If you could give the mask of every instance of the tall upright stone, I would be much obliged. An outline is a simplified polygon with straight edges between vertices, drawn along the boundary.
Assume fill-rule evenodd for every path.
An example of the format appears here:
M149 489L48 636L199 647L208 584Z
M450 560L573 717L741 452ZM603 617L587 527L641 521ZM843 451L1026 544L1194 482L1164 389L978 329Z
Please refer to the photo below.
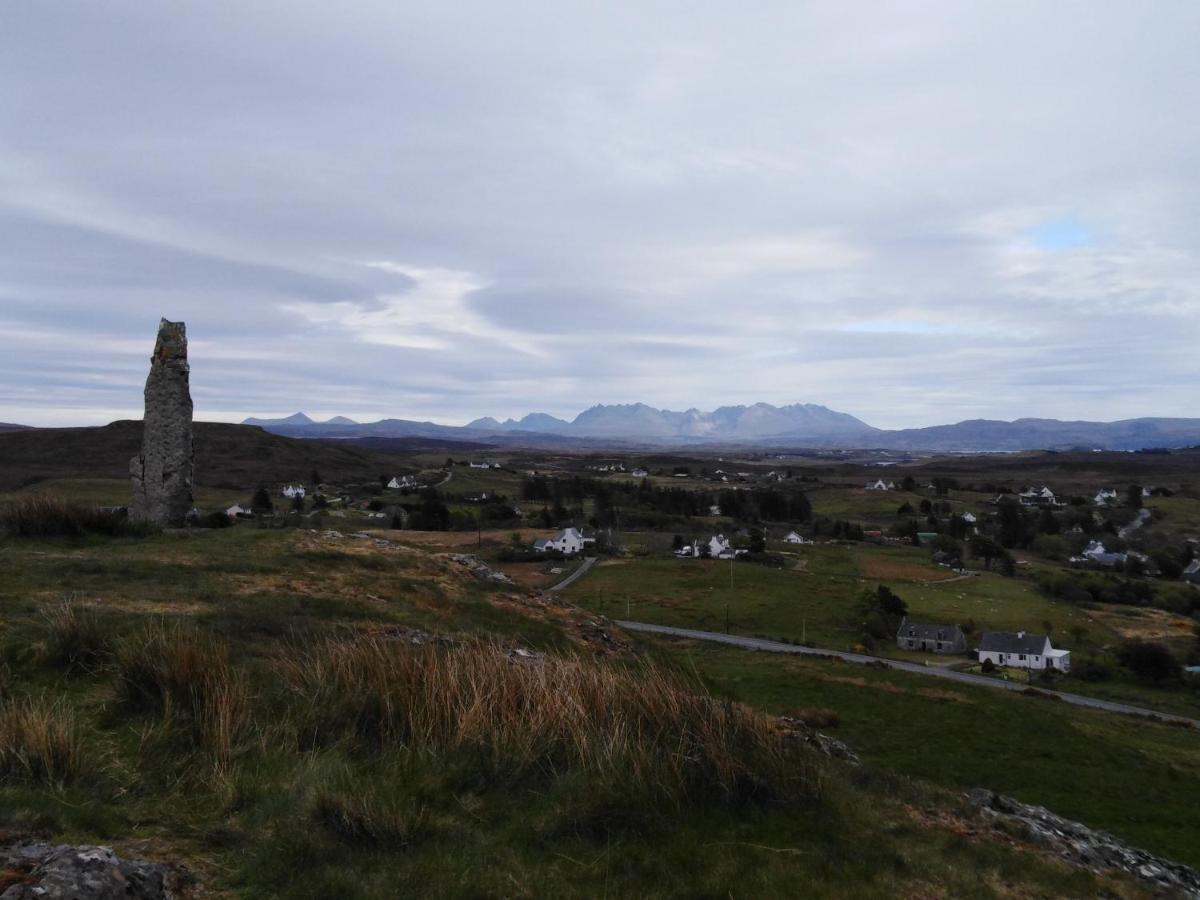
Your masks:
M144 393L145 403L142 453L131 460L132 517L165 525L182 526L193 507L192 483L193 473L192 401L190 396L186 325L161 319Z

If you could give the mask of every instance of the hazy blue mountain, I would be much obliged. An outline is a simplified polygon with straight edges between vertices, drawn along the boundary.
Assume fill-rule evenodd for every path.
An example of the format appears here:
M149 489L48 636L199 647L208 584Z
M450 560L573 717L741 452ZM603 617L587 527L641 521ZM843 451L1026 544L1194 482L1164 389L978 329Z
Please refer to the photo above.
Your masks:
M312 419L302 412L298 412L285 418L275 419L246 418L241 424L248 425L253 425L261 427L287 426L291 427L312 425L316 423Z
M723 446L876 448L916 451L988 451L1038 449L1092 448L1116 450L1200 445L1200 419L1141 418L1108 423L1027 418L1014 421L970 420L954 424L890 431L877 429L851 415L814 404L724 406L707 413L694 408L683 411L661 410L642 403L592 406L569 422L545 413L531 413L518 420L482 417L462 427L398 419L359 424L340 416L318 424L301 412L284 419L247 419L243 424L257 425L275 433L297 437L356 438L426 438L489 442L498 446L560 447L583 446Z

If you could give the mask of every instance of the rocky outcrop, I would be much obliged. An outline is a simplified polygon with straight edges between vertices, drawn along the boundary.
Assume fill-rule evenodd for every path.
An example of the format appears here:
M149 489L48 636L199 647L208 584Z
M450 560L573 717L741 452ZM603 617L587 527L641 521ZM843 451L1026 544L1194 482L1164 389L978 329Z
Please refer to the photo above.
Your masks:
M170 526L183 525L193 507L192 484L193 472L192 401L190 396L186 330L185 324L164 320L160 321L156 345L144 391L145 405L142 452L130 464L132 495L131 515L137 519Z
M1189 867L1168 861L1123 843L1113 836L1061 817L1044 808L1025 804L985 789L975 789L968 793L968 801L992 822L1015 830L1026 839L1049 850L1068 862L1095 870L1118 870L1129 875L1166 896L1200 898L1200 873Z
M181 879L178 871L163 864L139 860L121 860L111 848L100 846L76 846L35 843L14 846L0 850L0 900L133 900L166 900L177 895L172 889Z
M507 575L491 568L479 558L470 554L446 554L449 559L467 568L474 577L482 581L509 586L515 586L515 582Z

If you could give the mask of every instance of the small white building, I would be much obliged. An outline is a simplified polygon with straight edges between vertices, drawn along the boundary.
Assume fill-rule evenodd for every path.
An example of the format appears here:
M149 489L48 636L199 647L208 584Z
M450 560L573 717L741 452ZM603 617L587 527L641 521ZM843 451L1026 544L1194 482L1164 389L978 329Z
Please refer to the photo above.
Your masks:
M881 479L874 482L869 483L865 485L865 490L886 491L896 490L894 482L885 482Z
M401 477L394 477L385 485L389 489L396 489L415 488L419 486L417 481L412 475L406 475Z
M569 527L559 532L553 538L537 540L534 544L534 549L539 552L556 551L568 555L573 555L582 552L587 541L579 530L573 527Z
M306 489L301 485L293 485L289 484L282 489L281 495L290 499L293 499L297 497L302 498L306 497Z
M1088 545L1079 557L1071 557L1070 562L1077 563L1092 563L1102 566L1109 567L1125 563L1127 559L1127 553L1113 552L1107 550L1102 542L1093 540Z
M965 512L961 517L964 522L968 524L974 524L977 522L977 518L974 514L970 512Z
M638 467L632 470L631 474L633 477L642 478L648 477L649 473L646 469Z
M225 510L225 514L232 520L236 520L239 516L248 514L252 511L236 504Z
M1015 633L1003 632L984 632L978 652L980 662L990 661L996 666L1042 670L1051 669L1066 672L1070 670L1070 651L1054 648L1047 636L1020 631Z
M1105 506L1117 500L1117 490L1108 488L1099 491L1093 499L1093 503L1098 506Z
M804 537L794 530L785 535L783 541L790 544L803 545L808 545L813 543L813 541Z
M1053 492L1045 485L1040 488L1030 488L1019 495L1021 502L1026 505L1054 505L1056 502L1056 498Z

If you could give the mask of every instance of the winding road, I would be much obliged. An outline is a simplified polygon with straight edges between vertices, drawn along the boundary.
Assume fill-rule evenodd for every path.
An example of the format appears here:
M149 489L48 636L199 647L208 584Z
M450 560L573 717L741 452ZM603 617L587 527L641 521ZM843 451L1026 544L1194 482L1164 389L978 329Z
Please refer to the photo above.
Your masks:
M556 584L545 589L550 592L557 592L567 587L576 580L584 575L597 561L597 557L586 557L578 568Z
M630 621L617 620L615 624L628 630L725 644L751 650L795 654L841 660L864 665L882 666L902 671L974 685L1018 692L1026 692L1030 685L937 667L849 652L841 652L778 642L764 639ZM1121 703L1036 687L1036 692L1075 705L1110 712L1188 725L1194 729L1200 729L1200 720L1185 717ZM582 574L584 566L571 575L570 581ZM555 587L563 587L569 582L565 581Z

